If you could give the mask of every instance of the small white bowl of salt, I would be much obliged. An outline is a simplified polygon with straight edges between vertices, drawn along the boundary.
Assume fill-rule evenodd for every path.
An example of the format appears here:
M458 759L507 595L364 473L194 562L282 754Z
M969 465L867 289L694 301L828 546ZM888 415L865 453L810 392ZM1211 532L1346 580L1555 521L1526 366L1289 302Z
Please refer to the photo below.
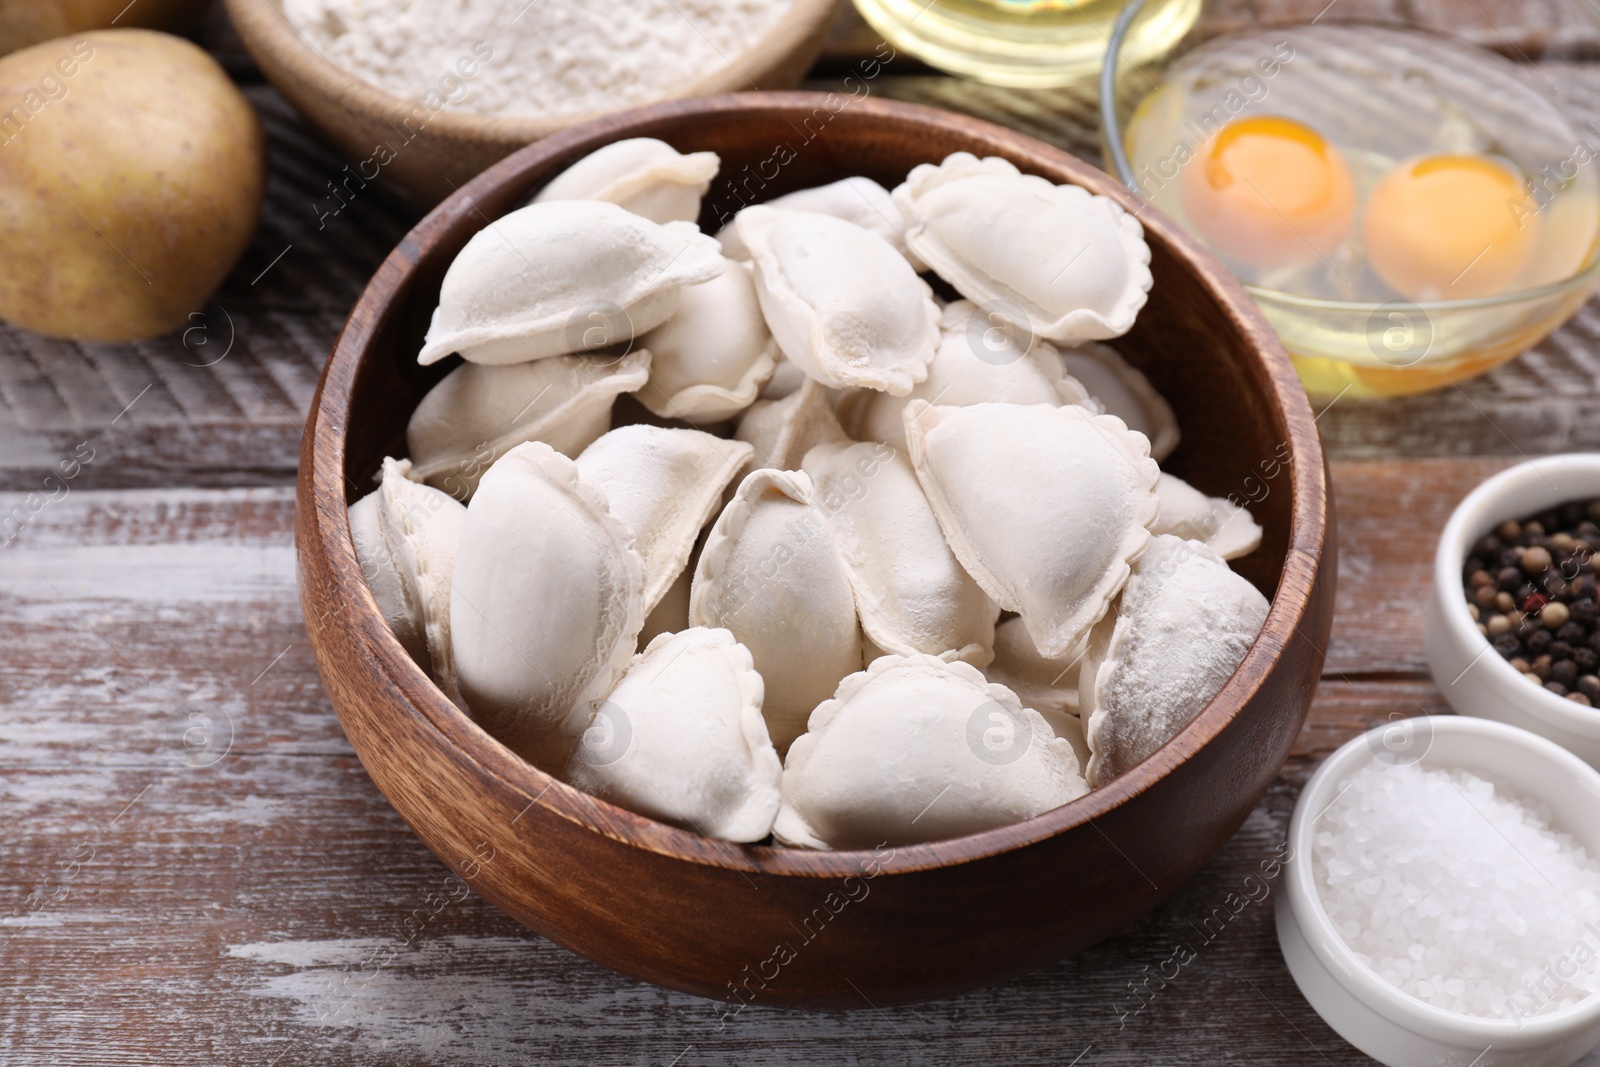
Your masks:
M1344 745L1319 768L1302 792L1291 821L1285 887L1275 911L1279 940L1288 968L1308 1002L1346 1040L1389 1067L1508 1067L1566 1067L1600 1043L1600 773L1559 745L1517 727L1470 717L1427 716L1391 721Z

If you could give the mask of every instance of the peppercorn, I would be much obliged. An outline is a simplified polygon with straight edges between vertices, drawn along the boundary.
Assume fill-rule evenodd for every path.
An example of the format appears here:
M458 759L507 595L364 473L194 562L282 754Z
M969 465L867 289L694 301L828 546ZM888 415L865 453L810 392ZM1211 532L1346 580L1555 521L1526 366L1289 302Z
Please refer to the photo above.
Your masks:
M1558 682L1550 681L1544 682L1544 688L1558 696L1565 696L1567 693L1567 688Z
M1570 617L1570 611L1566 604L1556 600L1552 600L1541 609L1541 621L1546 628L1555 631L1567 623Z
M1588 596L1575 600L1569 608L1573 622L1591 628L1600 617L1600 612L1597 608L1596 601Z
M1553 664L1552 658L1548 655L1539 655L1534 661L1532 665L1532 672L1537 675L1542 679L1548 679L1551 668Z
M1546 650L1552 659L1558 661L1571 660L1575 651L1572 646L1564 642L1557 640L1551 643Z
M1600 654L1587 647L1574 648L1573 661L1583 673L1593 673L1600 668Z
M1487 624L1487 632L1492 636L1497 636L1509 634L1511 627L1511 620L1504 614L1497 613L1489 617Z
M1473 599L1480 607L1487 608L1494 606L1498 595L1497 591L1491 586L1484 586L1476 589L1473 595Z
M1528 661L1520 656L1515 656L1508 660L1510 666L1515 670L1522 674L1529 674L1529 666Z
M1552 665L1549 675L1550 680L1570 688L1576 681L1578 677L1578 668L1571 660L1560 660Z
M1536 576L1542 573L1550 567L1552 560L1550 553L1544 548L1540 546L1530 547L1521 559L1521 568L1526 575Z
M1590 698L1581 692L1570 692L1566 694L1566 699L1575 703L1585 706L1592 706L1592 702Z
M1542 628L1536 630L1525 639L1524 644L1527 650L1534 655L1537 656L1545 652L1554 639L1548 630Z
M1600 677L1591 672L1580 676L1577 685L1578 689L1594 702L1600 703Z
M1557 629L1555 635L1558 641L1562 641L1574 646L1581 645L1588 634L1587 628L1577 623L1569 621Z
M1497 571L1495 584L1499 590L1509 593L1513 592L1524 582L1520 569L1513 567L1502 567Z
M1521 642L1513 635L1506 632L1494 637L1493 646L1502 657L1509 658L1513 656L1521 650Z
M1501 539L1507 542L1514 542L1522 536L1522 525L1515 520L1506 520L1500 524L1495 531Z
M1503 591L1499 591L1494 595L1493 607L1502 614L1516 610L1516 603L1511 595Z
M1563 531L1552 535L1549 539L1549 545L1560 552L1565 553L1571 553L1576 543L1575 539L1569 534Z

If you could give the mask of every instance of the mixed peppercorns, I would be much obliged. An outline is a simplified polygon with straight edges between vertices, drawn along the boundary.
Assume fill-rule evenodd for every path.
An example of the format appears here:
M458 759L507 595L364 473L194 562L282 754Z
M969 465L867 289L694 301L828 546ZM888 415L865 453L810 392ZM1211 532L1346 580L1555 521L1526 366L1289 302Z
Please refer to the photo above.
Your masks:
M1470 613L1497 652L1530 681L1584 706L1600 706L1600 556L1600 503L1600 499L1567 503L1519 520L1507 520L1473 544L1462 573Z

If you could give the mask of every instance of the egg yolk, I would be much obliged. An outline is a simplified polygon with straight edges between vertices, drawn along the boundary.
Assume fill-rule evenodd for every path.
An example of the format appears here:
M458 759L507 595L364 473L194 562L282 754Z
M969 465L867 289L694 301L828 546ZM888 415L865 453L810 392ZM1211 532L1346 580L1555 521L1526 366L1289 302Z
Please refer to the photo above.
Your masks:
M1181 170L1179 199L1192 228L1225 259L1262 270L1303 264L1328 256L1350 230L1357 208L1350 169L1337 149L1313 129L1287 118L1256 116L1236 120L1221 128Z
M1509 167L1492 159L1475 155L1440 154L1420 157L1395 165L1374 188L1367 202L1362 231L1369 263L1384 281L1412 300L1463 299L1495 295L1512 289L1526 270L1537 246L1540 217L1513 211L1509 204L1527 199L1521 177Z

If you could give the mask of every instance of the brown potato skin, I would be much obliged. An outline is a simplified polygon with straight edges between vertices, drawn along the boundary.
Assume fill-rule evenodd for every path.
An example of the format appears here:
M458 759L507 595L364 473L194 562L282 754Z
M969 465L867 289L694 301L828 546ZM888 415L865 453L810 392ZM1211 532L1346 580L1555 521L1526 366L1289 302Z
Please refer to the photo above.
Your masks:
M182 325L216 288L244 250L258 221L265 183L265 151L260 121L251 105L212 58L187 40L152 31L116 28L52 40L0 58L0 318L39 333L80 340L127 341L159 335Z
M139 0L130 7L127 0L0 0L0 56L43 41L78 32L111 27L115 18L117 28L187 29L196 25L211 0Z

